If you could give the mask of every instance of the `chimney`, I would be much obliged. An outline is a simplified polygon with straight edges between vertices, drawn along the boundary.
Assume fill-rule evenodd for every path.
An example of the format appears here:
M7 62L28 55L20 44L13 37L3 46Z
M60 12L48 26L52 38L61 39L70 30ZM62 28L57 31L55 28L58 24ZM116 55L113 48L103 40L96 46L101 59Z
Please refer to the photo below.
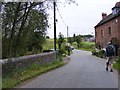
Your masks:
M106 18L107 16L107 14L106 13L102 13L102 19Z
M116 7L120 7L120 1L116 3L115 6Z

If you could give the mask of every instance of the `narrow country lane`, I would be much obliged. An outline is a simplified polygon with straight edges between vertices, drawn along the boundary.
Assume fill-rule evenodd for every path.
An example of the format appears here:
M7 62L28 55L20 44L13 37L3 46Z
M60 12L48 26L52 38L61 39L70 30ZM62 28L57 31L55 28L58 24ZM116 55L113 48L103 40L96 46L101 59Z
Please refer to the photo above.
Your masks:
M64 66L49 72L42 75L28 82L23 85L20 85L19 88L118 88L118 78L116 74L112 72L109 72L105 71L105 59L97 58L99 57L92 56L90 52L78 50L74 50L72 55L70 56L71 60L70 59L69 63Z

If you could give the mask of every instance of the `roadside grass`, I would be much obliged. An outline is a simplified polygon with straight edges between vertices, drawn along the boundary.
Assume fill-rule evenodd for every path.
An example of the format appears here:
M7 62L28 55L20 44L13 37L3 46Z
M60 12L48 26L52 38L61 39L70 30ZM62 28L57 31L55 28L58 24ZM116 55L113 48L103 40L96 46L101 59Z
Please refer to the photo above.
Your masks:
M2 75L0 75L0 90L2 90Z
M63 61L57 60L56 61L50 64L41 65L39 64L35 64L31 65L28 67L20 69L19 68L8 74L4 75L3 74L2 81L2 89L8 89L16 87L15 86L28 79L32 79L31 78L39 75L43 73L47 73L46 72L59 67L65 64Z
M119 74L120 72L120 58L115 62L117 63L113 64L113 69L114 67L117 71L118 69Z

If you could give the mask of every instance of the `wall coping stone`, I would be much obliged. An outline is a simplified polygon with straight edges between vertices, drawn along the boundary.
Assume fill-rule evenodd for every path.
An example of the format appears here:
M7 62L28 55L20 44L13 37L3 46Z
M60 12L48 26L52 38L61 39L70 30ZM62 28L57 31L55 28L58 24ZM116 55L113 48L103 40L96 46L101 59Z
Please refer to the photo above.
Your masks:
M27 60L28 59L40 57L50 55L55 53L55 50L54 52L50 52L46 53L36 54L24 56L17 57L6 59L0 59L0 64L4 64L9 62L10 59L10 62L18 62L22 60Z

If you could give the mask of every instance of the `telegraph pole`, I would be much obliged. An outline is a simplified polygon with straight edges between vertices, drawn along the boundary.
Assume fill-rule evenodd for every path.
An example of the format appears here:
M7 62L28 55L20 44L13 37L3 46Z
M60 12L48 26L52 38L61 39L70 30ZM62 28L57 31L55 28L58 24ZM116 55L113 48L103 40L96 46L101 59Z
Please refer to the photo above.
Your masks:
M68 53L68 57L70 54L70 49L68 41L68 25L67 27L67 41Z
M54 0L53 4L54 6L54 49L56 52L56 2Z

